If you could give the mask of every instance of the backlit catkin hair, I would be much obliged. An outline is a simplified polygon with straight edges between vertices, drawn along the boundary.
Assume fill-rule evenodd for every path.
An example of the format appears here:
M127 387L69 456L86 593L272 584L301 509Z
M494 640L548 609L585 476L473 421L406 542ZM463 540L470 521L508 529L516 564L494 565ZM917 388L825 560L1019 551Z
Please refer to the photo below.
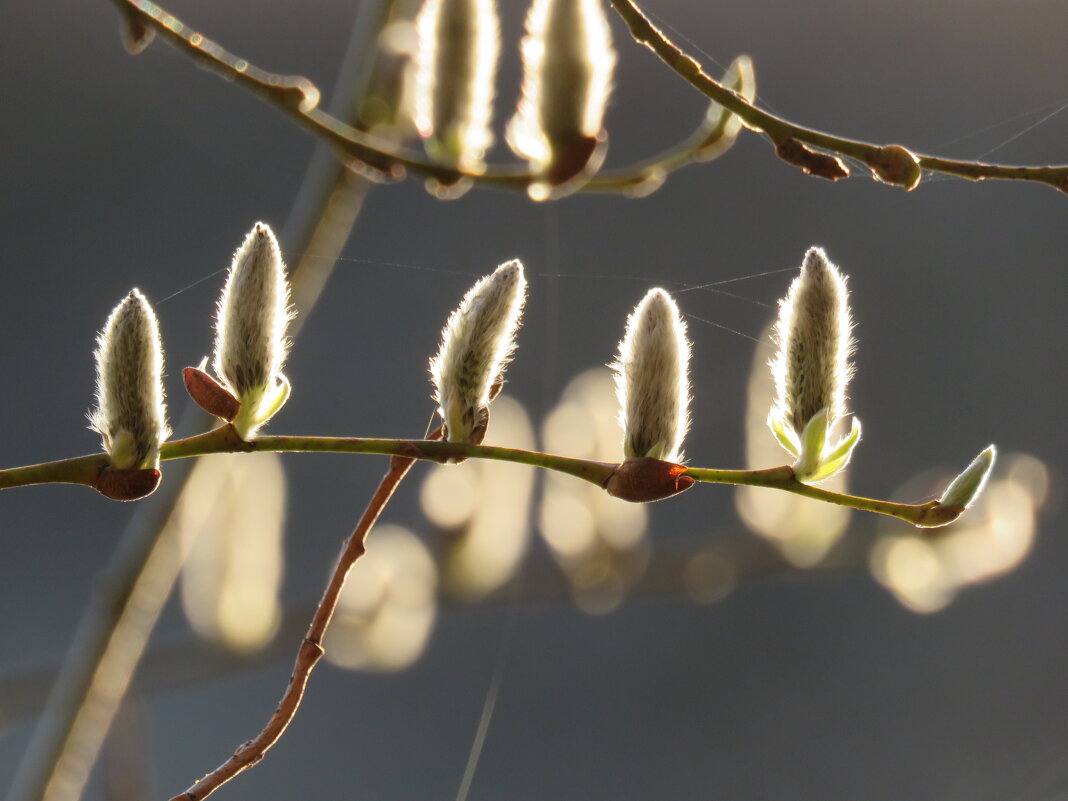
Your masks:
M506 138L513 151L530 161L534 173L542 173L552 166L554 155L574 139L595 137L600 133L611 88L616 58L602 0L533 0L526 21L526 35L521 46L524 73L521 99L516 113L508 125Z
M431 157L469 172L480 172L483 167L483 156L493 141L491 127L496 73L499 51L499 24L494 0L425 0L416 22L418 43L416 60L415 123Z
M852 323L849 309L846 279L828 259L822 249L813 247L806 253L800 274L793 282L786 297L780 302L779 316L773 333L779 347L770 364L776 387L776 397L773 411L800 436L807 424L820 410L827 409L829 430L846 414L846 387L854 369L849 361L854 345L851 335Z
M162 383L163 358L157 318L144 296L134 288L111 313L97 340L96 360L97 370L96 409L90 413L91 427L101 435L104 448L111 458L111 466L120 469L142 469L158 467L159 445L169 436Z
M495 272L479 280L466 294L457 309L451 314L442 332L440 349L430 363L430 371L435 390L434 399L446 428L446 439L452 442L467 442L488 408L493 386L502 380L504 369L512 354L526 293L526 282L521 261L513 260L498 267Z
M288 383L282 371L289 346L286 330L292 314L289 304L289 287L277 240L267 224L257 223L234 255L226 283L218 304L214 361L215 372L242 405L234 424L242 438L249 436L279 408L288 395Z
M624 431L624 452L627 457L648 457L675 462L682 461L682 445L689 423L690 387L688 376L690 349L685 324L673 299L662 288L651 289L628 317L624 338L620 343L616 362L611 366L615 372L621 424Z

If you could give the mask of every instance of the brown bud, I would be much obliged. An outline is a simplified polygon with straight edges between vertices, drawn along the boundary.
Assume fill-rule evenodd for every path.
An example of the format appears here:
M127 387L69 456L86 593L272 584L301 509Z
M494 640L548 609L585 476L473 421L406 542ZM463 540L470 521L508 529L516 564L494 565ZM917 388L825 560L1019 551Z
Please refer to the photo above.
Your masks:
M240 403L231 393L207 373L197 368L187 367L183 369L183 381L189 395L201 408L218 417L229 422L234 420L240 410Z
M925 510L915 524L917 528L931 529L945 526L957 520L965 510L965 506L940 504Z
M622 462L613 472L604 484L604 488L610 495L627 501L641 503L657 501L670 497L688 489L695 483L694 479L684 474L687 468L683 465L646 457L631 457Z
M836 157L811 150L795 138L789 137L778 144L775 151L777 156L789 163L799 167L807 174L835 181L849 176L849 170L843 162Z
M922 176L922 171L917 157L910 151L896 144L875 149L866 161L876 179L881 182L902 187L909 191L918 185Z
M109 499L120 501L133 501L149 496L157 489L161 480L161 472L156 468L142 469L122 469L107 467L100 472L94 485L95 489Z

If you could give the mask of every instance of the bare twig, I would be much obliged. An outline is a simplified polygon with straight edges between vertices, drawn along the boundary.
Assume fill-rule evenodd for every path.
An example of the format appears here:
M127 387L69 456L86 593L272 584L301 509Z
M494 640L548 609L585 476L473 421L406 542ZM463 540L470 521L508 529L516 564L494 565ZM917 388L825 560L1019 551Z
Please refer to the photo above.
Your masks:
M296 661L284 695L263 729L256 737L240 746L229 759L171 801L200 801L240 773L258 763L278 740L295 716L312 671L325 652L322 645L325 634L352 566L364 554L366 537L396 489L414 463L414 458L393 455L388 469L345 545L299 649ZM429 436L432 441L442 436L440 427Z
M848 175L848 170L833 157L807 150L804 144L820 148L834 154L854 158L869 166L878 180L912 189L919 181L919 168L972 180L999 179L1041 182L1068 194L1068 165L1050 166L1010 166L946 159L932 156L915 155L898 145L880 146L839 137L806 128L757 108L735 92L717 82L705 73L698 62L684 52L655 27L632 0L608 0L627 25L634 39L651 50L673 70L707 97L719 103L742 119L748 127L766 134L775 145L779 156L813 174L833 180Z

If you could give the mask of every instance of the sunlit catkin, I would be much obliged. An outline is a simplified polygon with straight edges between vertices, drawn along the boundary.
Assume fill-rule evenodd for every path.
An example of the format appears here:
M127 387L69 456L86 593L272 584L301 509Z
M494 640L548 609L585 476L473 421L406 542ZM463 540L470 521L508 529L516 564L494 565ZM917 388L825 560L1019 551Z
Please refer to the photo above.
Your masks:
M494 139L490 128L494 96L494 84L499 51L499 26L494 0L425 0L417 20L418 46L416 60L415 122L429 154L436 160L468 172L480 172L483 168L483 155Z
M528 13L522 51L524 76L521 101L508 127L506 137L511 149L530 163L532 172L543 180L530 188L535 199L548 198L551 187L568 181L583 171L594 155L611 89L616 58L602 0L534 0Z
M289 384L282 371L289 345L286 330L292 315L289 305L289 288L278 244L270 227L263 223L257 223L234 255L227 281L218 305L214 361L215 372L240 402L240 410L233 421L234 429L247 440L282 407L289 395Z
M453 442L481 441L493 389L503 380L503 371L515 347L515 339L525 298L526 282L522 264L516 259L502 265L493 273L479 280L467 293L459 306L450 316L442 333L440 349L429 365L435 391L434 398L445 427L446 440Z
M849 435L828 448L828 437L833 437L836 425L845 415L846 387L853 370L849 360L853 346L846 279L819 248L812 248L806 253L800 274L793 282L786 297L781 301L774 333L779 347L770 364L776 387L776 396L768 423L785 448L798 458L794 466L800 480L816 481L829 476L846 464L860 433L856 421Z
M628 318L625 335L619 345L617 360L612 366L615 372L621 424L624 431L624 452L627 457L646 457L675 462L682 460L681 448L689 422L690 389L688 375L690 348L685 324L675 303L667 292L658 288L649 291Z
M133 289L111 313L97 341L97 408L90 413L91 427L101 435L104 448L110 456L112 468L120 469L147 469L159 466L159 445L170 433L167 426L162 383L163 358L157 319L151 307L139 290Z

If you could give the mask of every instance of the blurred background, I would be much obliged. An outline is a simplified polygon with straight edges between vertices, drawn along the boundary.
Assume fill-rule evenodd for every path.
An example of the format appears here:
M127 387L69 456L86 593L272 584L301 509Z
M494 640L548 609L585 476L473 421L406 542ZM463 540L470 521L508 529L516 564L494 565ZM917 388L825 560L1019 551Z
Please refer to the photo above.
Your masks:
M327 281L288 362L293 396L271 432L419 437L432 412L426 366L446 316L476 277L517 256L531 280L525 323L487 441L611 460L619 454L608 371L627 313L651 285L676 290L730 280L677 295L693 337L694 422L685 451L694 465L724 467L783 462L767 430L767 327L808 245L819 244L850 276L859 345L851 396L865 433L847 477L850 491L912 502L928 498L990 441L1003 453L983 506L934 540L869 516L795 505L792 496L705 486L654 507L624 506L567 481L507 465L417 466L373 533L295 723L262 764L219 792L219 798L532 799L1055 799L1068 795L1068 595L1064 484L1067 197L1040 185L929 178L910 194L857 176L834 185L801 175L749 132L721 160L679 171L647 199L580 195L540 205L519 194L475 189L454 203L435 200L418 181L342 191L326 220L341 230L363 204L331 275L330 238L308 240L314 208L339 183L315 141L275 110L158 41L136 59L124 53L115 8L103 1L4 5L0 222L5 270L1 464L7 467L98 450L84 416L92 402L94 337L115 302L136 285L157 305L166 353L171 414L178 435L193 434L179 372L211 350L211 315L231 254L256 219L279 229L289 263ZM214 457L197 465L172 515L163 502L182 471L166 464L160 497L135 506L112 503L83 488L51 486L5 492L0 500L0 786L21 798L50 729L39 714L87 611L104 607L149 532L166 522L168 547L152 580L161 603L181 556L187 561L83 797L128 800L174 796L259 730L281 694L304 628L341 544L386 465L381 457ZM1068 162L1068 52L1062 44L1068 9L1060 2L833 2L649 0L654 19L717 77L738 53L753 56L761 102L786 118L832 132L947 156L1032 164ZM373 4L183 0L167 10L256 65L310 77L345 114L377 15ZM607 123L609 166L627 165L686 138L708 105L612 20L619 62ZM512 160L499 135L518 98L523 4L503 2L494 163ZM122 668L104 668L108 693L125 687ZM79 786L87 768L74 764L64 786ZM374 85L387 92L395 53ZM389 46L411 45L400 27Z

